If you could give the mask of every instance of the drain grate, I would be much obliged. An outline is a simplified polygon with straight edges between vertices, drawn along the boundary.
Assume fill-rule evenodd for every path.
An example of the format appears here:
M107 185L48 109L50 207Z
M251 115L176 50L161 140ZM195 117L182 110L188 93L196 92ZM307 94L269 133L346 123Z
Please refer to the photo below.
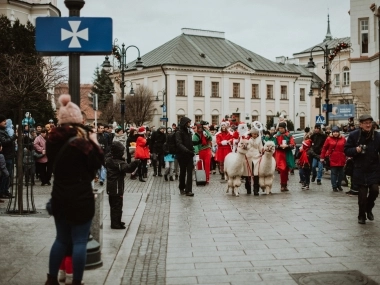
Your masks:
M359 271L355 270L351 271L335 271L325 272L303 273L294 273L290 274L293 279L300 285L311 285L309 284L318 285L327 285L325 284L334 285L380 285Z

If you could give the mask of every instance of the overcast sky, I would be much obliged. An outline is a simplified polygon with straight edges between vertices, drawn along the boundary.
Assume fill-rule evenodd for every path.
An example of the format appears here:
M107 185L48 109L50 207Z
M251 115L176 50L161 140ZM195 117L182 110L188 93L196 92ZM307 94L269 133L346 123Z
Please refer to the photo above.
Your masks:
M113 38L118 38L120 44L135 45L140 49L141 56L181 34L181 28L192 28L225 32L225 38L262 56L274 61L276 56L284 55L290 58L292 54L298 52L322 42L326 34L327 28L327 14L330 13L330 26L333 37L337 38L350 36L350 20L348 12L350 8L350 0L211 0L87 0L81 11L81 17L111 17L113 21ZM95 68L103 63L104 56L82 56L81 61L81 83L92 83ZM68 17L68 10L65 6L63 0L58 0L58 6L63 17ZM130 48L127 53L127 62L133 61L137 56L137 50ZM63 62L67 62L67 58L63 58Z

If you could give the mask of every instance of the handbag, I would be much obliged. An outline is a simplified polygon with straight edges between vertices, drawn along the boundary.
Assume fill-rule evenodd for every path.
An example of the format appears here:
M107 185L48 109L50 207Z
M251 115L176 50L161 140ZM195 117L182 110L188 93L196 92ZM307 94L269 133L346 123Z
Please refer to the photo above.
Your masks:
M76 137L71 137L63 146L59 151L57 155L53 164L53 172L55 171L56 163L59 158L61 158L62 155L64 151L72 141L73 141L78 138ZM46 204L46 206L45 207L49 215L53 215L52 200L52 198L50 198Z

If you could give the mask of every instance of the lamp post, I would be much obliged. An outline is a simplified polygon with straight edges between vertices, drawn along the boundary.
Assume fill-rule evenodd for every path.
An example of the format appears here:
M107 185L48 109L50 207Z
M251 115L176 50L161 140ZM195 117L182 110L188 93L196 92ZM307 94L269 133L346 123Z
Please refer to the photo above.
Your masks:
M338 43L338 44L335 48L331 49L329 49L327 43L324 48L320 46L316 46L311 49L310 54L310 60L307 65L307 68L312 70L315 68L315 64L313 61L312 53L314 50L318 51L322 51L324 55L324 65L321 67L326 70L325 71L326 78L325 83L325 94L326 112L325 125L327 126L329 123L329 91L331 82L330 81L331 70L330 69L330 63L340 51L349 47L350 47L350 45L346 43L342 42L343 43Z
M163 103L163 104L159 106L163 108L163 118L165 118L165 128L167 128L168 121L167 114L167 107L165 101L166 91L165 89L161 91L158 91L156 95L156 99L154 100L159 101L160 101L159 98L159 94L162 94L163 100L162 99Z
M131 81L125 79L125 73L128 68L126 60L126 56L127 50L131 47L135 47L138 51L138 57L134 66L138 70L143 70L143 64L141 60L140 53L139 49L136 46L132 45L125 47L125 45L123 42L121 49L118 45L114 44L112 53L119 63L119 68L121 76L120 86L121 90L121 97L120 101L121 107L121 125L124 130L125 108L125 90L124 90L126 82L130 82L132 87L129 94L133 96L134 94L133 86ZM112 73L112 66L110 63L108 56L106 56L104 61L102 65L103 69L108 73ZM115 43L117 40L115 38Z

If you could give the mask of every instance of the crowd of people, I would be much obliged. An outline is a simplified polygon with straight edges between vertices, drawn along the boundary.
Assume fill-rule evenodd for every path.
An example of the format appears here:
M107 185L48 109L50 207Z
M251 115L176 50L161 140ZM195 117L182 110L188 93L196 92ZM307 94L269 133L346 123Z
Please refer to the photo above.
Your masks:
M53 184L52 189L51 207L57 232L56 238L50 252L48 280L45 284L57 284L58 274L60 280L66 279L66 284L82 284L83 271L85 267L87 238L94 213L94 198L93 193L94 183L106 184L106 191L109 196L111 229L126 229L125 224L122 220L123 197L125 189L125 175L131 173L130 179L145 182L149 175L168 182L178 180L178 188L181 195L194 196L193 190L194 170L204 170L206 187L210 182L210 176L219 171L221 182L225 182L224 163L227 154L236 151L239 140L243 139L250 141L250 148L246 155L246 160L242 177L247 194L259 195L260 184L258 171L265 143L271 141L275 146L276 169L280 177L280 192L289 192L289 175L295 169L299 170L301 190L310 190L312 181L318 186L322 184L322 176L325 169L330 171L331 187L333 192L343 191L342 182L348 180L350 187L348 194L358 194L359 215L357 220L361 224L365 224L367 220L375 220L372 210L379 192L380 148L380 133L376 131L377 127L371 115L362 115L359 119L359 127L350 128L348 136L337 126L323 130L322 125L316 124L311 132L309 127L304 130L302 145L294 154L296 146L292 133L288 131L286 119L282 118L276 126L267 130L253 125L249 129L245 123L238 123L225 118L217 128L204 121L192 123L190 118L182 117L177 128L176 123L169 127L161 126L157 128L144 126L124 128L99 123L95 126L85 124L85 114L71 101L69 95L62 95L59 99L61 106L57 115L58 127L51 119L47 125L35 124L29 113L25 116L22 137L23 168L25 185L34 185L39 178L42 186ZM15 157L18 150L16 142L18 135L10 120L0 114L0 198L12 198L11 188Z

